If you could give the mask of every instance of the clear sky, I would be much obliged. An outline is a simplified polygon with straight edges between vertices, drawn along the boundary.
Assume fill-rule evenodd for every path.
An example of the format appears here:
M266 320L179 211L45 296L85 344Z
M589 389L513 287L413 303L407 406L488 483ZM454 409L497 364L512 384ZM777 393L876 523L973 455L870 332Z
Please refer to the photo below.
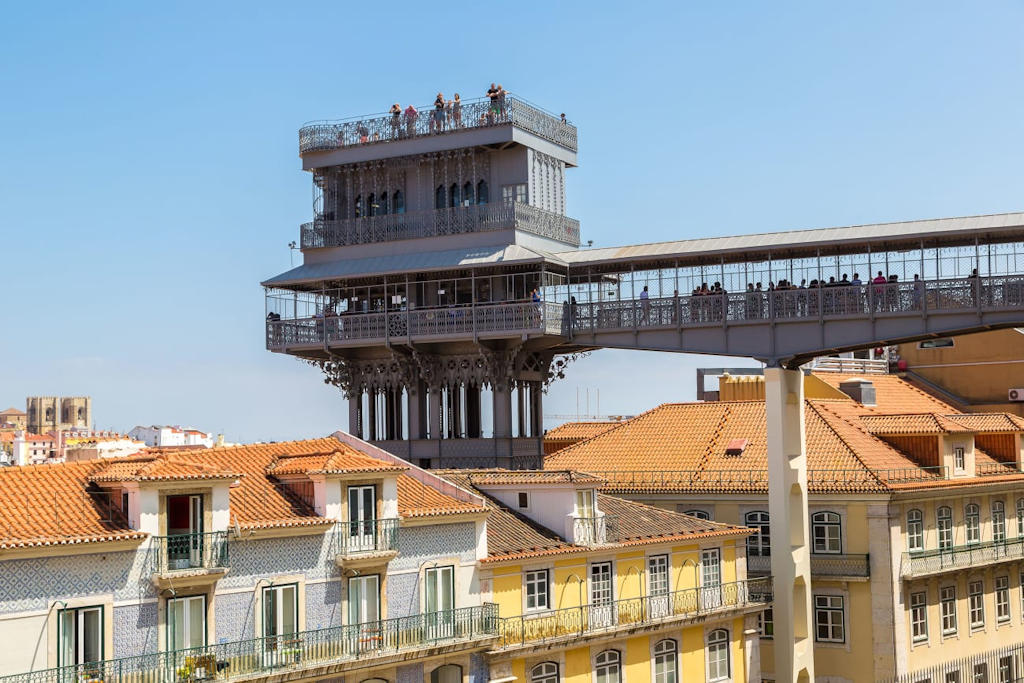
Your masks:
M0 329L0 404L23 407L26 394L93 395L97 426L127 429L138 423L190 423L240 441L315 436L346 425L345 401L305 364L264 350L262 280L289 268L288 244L311 214L311 181L297 158L297 129L304 121L384 111L392 102L428 104L437 91L479 97L491 80L555 112L565 111L580 128L580 167L569 172L569 214L582 220L584 238L604 245L1024 209L1024 3L1019 1L805 3L547 2L414 3L6 3L0 24L0 284L6 309ZM548 413L575 413L578 389L600 395L602 413L637 413L661 402L694 398L694 367L737 360L603 351L577 364L547 398Z

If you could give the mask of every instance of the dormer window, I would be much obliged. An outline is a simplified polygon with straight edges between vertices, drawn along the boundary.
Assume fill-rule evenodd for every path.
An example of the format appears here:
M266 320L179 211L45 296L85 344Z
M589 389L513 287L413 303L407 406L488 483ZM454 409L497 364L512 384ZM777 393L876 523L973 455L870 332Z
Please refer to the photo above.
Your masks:
M591 488L587 490L578 490L576 493L576 516L580 518L593 518L595 515L594 492Z
M965 470L965 448L960 446L954 448L954 463L956 471L961 472Z
M529 509L529 492L518 492L517 498L518 500L518 507L521 509Z

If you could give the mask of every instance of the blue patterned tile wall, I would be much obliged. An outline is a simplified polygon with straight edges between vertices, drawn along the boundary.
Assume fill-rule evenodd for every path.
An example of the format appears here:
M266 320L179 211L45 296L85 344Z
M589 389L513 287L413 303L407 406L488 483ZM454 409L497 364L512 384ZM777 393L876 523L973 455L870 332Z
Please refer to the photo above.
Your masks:
M306 629L310 630L325 628L342 625L342 601L341 580L322 583L307 584L305 589L306 605Z
M255 615L254 592L246 592L220 595L215 595L216 642L228 642L247 639L255 637L254 633Z
M157 612L158 606L156 602L147 602L139 604L114 607L113 612L113 630L114 652L113 657L118 658L154 653L159 651L157 620Z
M303 574L308 580L337 576L326 534L318 533L310 535L297 535L279 538L250 540L244 537L233 541L230 550L230 571L219 583L219 587L228 588L253 587L259 579L285 574Z
M390 575L387 579L387 606L389 618L394 618L418 614L420 610L419 603L419 575L415 573L405 573L407 574Z
M391 562L391 569L397 571L409 569L418 569L422 563L439 556L457 556L466 561L471 562L475 559L476 536L474 523L456 523L401 528L399 534L399 556Z
M424 683L424 667L420 664L413 664L415 665L399 666L396 671L396 683Z

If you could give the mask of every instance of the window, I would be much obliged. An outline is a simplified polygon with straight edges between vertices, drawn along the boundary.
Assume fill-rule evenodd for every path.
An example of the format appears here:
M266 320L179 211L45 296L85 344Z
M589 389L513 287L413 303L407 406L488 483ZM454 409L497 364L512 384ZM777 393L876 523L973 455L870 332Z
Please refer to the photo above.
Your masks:
M1009 576L995 577L995 602L997 622L1005 622L1010 620L1009 581Z
M445 189L443 185L439 185L435 191L435 209L441 209L445 208L446 198Z
M393 194L393 213L400 214L404 214L405 212L404 193L400 190L396 190Z
M671 639L666 639L658 642L655 646L653 651L654 655L654 679L655 683L677 683L678 679L677 662L677 644L675 640Z
M454 566L448 566L428 568L424 576L426 588L425 593L425 612L449 611L454 609Z
M349 624L365 624L378 622L380 618L379 601L379 576L375 575L351 577L348 582Z
M103 608L99 606L93 606L74 609L63 609L58 612L58 635L59 639L58 666L69 666L101 661L104 657L103 648Z
M700 604L702 608L716 607L722 604L722 595L721 552L719 548L709 548L701 551L701 581L699 594L700 598Z
M959 670L951 672L947 672L945 676L945 683L960 683L961 679Z
M489 202L488 183L484 180L480 180L477 184L477 204L486 204Z
M264 588L263 593L263 634L266 638L281 636L285 640L291 639L298 630L298 611L297 588L296 584L276 586Z
M927 641L928 637L927 622L927 596L925 592L918 592L910 595L912 638L914 643Z
M1004 656L999 658L998 667L998 679L999 683L1012 683L1016 680L1014 673L1014 656Z
M167 599L167 650L178 650L206 646L206 596L195 596Z
M947 586L940 589L940 597L942 624L942 631L944 635L951 635L956 634L957 630L956 599L956 590L955 586Z
M815 611L815 627L816 631L815 638L817 642L828 642L841 643L845 642L844 619L844 600L843 596L823 595L815 595L814 599Z
M430 675L430 683L462 683L462 667L452 664L445 664L433 670Z
M767 608L758 614L758 627L759 635L761 639L769 640L773 639L774 633L774 627L773 612L771 608Z
M530 683L558 683L559 668L556 662L543 662L534 666L530 672Z
M361 195L360 195L355 198L354 209L355 212L354 217L357 218L362 218L365 214L363 203L363 199Z
M605 650L598 654L595 660L595 670L597 683L621 683L621 658L620 653L616 650Z
M1017 536L1024 539L1024 498L1017 499L1016 506Z
M966 539L967 543L976 543L980 542L980 509L978 505L974 504L968 504L965 508L965 517Z
M956 471L963 471L965 468L965 449L962 447L954 447L954 463Z
M951 338L939 338L937 339L926 340L918 342L918 348L922 349L949 348L954 346L954 340Z
M576 516L580 518L594 518L594 490L580 490L576 491Z
M649 611L652 617L658 618L668 616L671 611L669 594L670 590L669 579L669 556L664 554L647 557L647 583L649 598Z
M813 552L820 554L836 554L841 553L841 539L840 516L833 512L817 512L812 515L813 547Z
M528 492L518 492L517 499L518 497L518 508L525 509L529 507L529 496Z
M523 182L522 184L506 185L502 187L502 201L507 203L510 202L527 203L527 185Z
M449 207L454 207L461 206L461 194L459 185L455 183L452 183L449 189Z
M373 192L368 195L368 210L369 216L374 216L378 214L379 207L376 196Z
M550 608L549 599L549 573L547 569L526 572L525 576L526 590L526 610L541 610Z
M940 549L947 549L952 547L952 509L946 506L942 506L937 509L938 544Z
M686 514L701 520L710 521L712 516L707 512L703 510L695 509L685 510L683 514Z
M462 190L462 200L465 206L473 205L473 186L471 182L468 181L464 183Z
M908 550L912 551L923 550L924 546L923 525L923 516L920 510L916 509L908 510L907 517L907 534Z
M987 663L976 663L973 668L973 672L972 683L988 683L988 674Z
M729 633L724 629L716 629L708 635L707 644L708 672L707 681L720 681L728 679L730 674Z
M973 581L968 584L969 606L969 621L971 629L975 629L984 628L985 624L983 597L983 581Z
M993 501L991 505L992 523L992 540L995 542L1002 542L1006 539L1005 520L1005 507L1003 501Z
M745 525L749 528L753 528L757 530L756 534L747 537L747 556L766 556L770 555L770 536L769 513L764 511L754 511L746 513L745 518Z

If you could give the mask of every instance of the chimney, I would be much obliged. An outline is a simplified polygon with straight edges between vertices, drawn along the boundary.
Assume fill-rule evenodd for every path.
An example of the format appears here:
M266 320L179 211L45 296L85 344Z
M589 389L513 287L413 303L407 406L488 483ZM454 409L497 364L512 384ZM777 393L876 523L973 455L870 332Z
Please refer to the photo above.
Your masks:
M19 466L28 465L28 450L25 438L26 435L24 430L19 430L14 433L12 460L12 464Z
M839 387L842 392L849 396L854 400L866 406L872 406L876 405L876 393L875 388L872 382L866 379L853 377L840 383Z
M214 444L218 447L224 446L224 435L221 433L217 435L216 444Z

